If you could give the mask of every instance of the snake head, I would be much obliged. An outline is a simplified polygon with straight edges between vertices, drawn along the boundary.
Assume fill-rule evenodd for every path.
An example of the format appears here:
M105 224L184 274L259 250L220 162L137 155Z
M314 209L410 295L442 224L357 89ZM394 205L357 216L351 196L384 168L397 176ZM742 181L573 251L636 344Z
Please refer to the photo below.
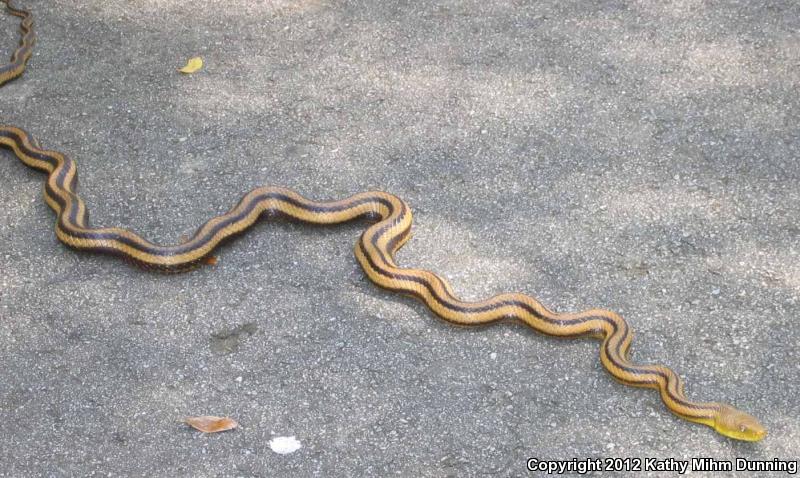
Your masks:
M714 423L714 429L719 433L728 437L745 441L758 441L764 438L767 433L766 429L762 426L756 418L731 406L722 404L724 405L720 405L719 412Z

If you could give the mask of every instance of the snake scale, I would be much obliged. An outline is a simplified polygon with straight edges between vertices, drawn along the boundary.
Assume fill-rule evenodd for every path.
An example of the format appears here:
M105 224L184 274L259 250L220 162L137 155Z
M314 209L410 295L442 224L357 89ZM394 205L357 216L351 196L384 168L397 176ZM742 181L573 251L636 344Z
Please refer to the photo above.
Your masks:
M245 194L235 206L226 213L212 218L200 227L192 237L177 245L166 246L154 244L128 229L90 226L85 202L76 194L77 167L75 161L58 152L40 148L27 132L15 126L0 126L0 143L26 165L47 174L43 197L57 215L55 230L59 241L75 249L116 255L145 268L165 272L187 270L203 262L222 241L246 230L262 217L283 217L310 224L338 224L360 219L369 219L375 221L361 235L355 246L355 257L370 280L382 288L410 295L420 300L436 315L452 323L466 325L486 324L506 319L517 320L544 334L560 337L593 337L601 340L600 357L602 364L615 379L626 385L656 389L668 409L681 418L710 426L721 434L738 440L757 441L766 436L766 430L754 417L727 404L691 401L684 394L682 382L676 373L664 366L635 364L628 357L633 334L627 322L620 315L607 310L593 309L575 313L557 313L549 310L531 296L515 293L501 294L485 300L470 302L459 299L445 279L430 271L399 267L393 256L411 236L412 212L404 201L389 193L378 191L360 193L338 201L312 201L289 189L278 187L259 187ZM2 0L11 14L21 17L22 39L9 64L0 68L0 85L21 75L30 56L34 41L33 22L29 12L10 6L10 0Z

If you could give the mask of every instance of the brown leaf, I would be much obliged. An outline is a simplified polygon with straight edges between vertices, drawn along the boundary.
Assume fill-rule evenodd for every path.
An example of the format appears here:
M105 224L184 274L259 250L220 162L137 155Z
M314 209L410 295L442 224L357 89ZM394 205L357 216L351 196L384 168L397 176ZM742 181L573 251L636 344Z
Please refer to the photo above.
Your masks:
M218 260L217 256L211 255L209 256L208 256L203 259L203 263L206 265L212 266L217 264Z
M205 433L215 433L233 429L238 427L238 423L234 420L228 417L206 416L199 416L195 417L189 417L185 418L184 422L189 425L198 430Z

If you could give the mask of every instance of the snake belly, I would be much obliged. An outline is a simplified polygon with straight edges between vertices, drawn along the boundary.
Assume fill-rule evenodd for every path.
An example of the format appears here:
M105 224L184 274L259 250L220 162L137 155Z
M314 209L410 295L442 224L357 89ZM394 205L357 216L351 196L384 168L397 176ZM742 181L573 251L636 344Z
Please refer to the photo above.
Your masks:
M188 239L176 245L157 245L127 229L115 227L94 227L89 224L86 204L76 193L77 166L75 161L59 152L42 149L27 132L16 126L0 126L0 145L8 149L27 166L47 174L43 198L56 213L55 233L61 242L75 249L119 256L144 268L164 272L179 272L198 266L225 240L245 231L261 218L282 217L313 225L333 225L363 219L375 221L361 235L355 246L355 257L371 281L385 289L410 295L420 300L436 315L449 322L462 325L482 325L504 320L518 320L543 334L559 337L592 337L600 339L600 362L616 380L626 385L656 389L667 408L681 418L712 427L721 434L738 440L757 441L766 436L766 429L752 416L724 403L691 401L684 394L682 381L675 372L665 366L635 364L628 357L633 335L627 322L615 312L601 309L592 309L575 313L555 313L530 296L517 293L500 294L485 300L471 302L459 299L447 281L431 271L397 266L394 255L411 236L412 212L403 199L382 191L363 192L338 201L313 201L290 189L272 186L259 187L245 194L231 210L207 221ZM3 0L12 14L22 17L21 28L23 38L9 65L0 68L0 84L20 76L30 55L34 37L30 12L10 7L9 0Z

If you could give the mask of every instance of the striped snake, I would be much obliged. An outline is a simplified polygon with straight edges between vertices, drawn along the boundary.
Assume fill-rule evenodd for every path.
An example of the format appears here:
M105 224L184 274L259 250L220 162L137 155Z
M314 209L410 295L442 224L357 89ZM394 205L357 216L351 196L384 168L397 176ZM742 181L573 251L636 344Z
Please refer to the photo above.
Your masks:
M86 205L76 193L77 169L76 162L60 153L40 148L28 133L14 126L0 126L0 145L10 149L25 165L48 174L44 189L44 199L57 215L55 230L59 240L72 248L116 255L145 268L165 272L187 270L204 262L222 241L246 230L261 217L282 217L310 224L329 225L364 219L376 221L361 234L355 246L355 257L370 280L382 288L416 297L438 316L452 323L464 325L488 324L505 319L517 320L546 335L561 337L590 336L601 340L600 361L614 378L626 385L657 389L667 408L681 418L710 426L723 435L739 440L756 441L766 436L766 430L755 418L727 404L690 401L684 394L682 380L666 366L634 364L628 358L633 334L627 322L615 312L597 309L574 313L556 313L549 310L532 297L516 293L501 294L485 300L470 302L460 300L442 277L430 271L398 267L393 256L411 236L412 213L404 201L389 193L378 191L360 193L339 201L312 201L289 189L269 186L257 188L245 194L231 210L206 222L188 240L172 246L156 245L128 229L93 227L89 224ZM11 65L1 69L0 84L21 74L33 43L32 21L29 12L8 7L10 12L22 17L23 40L13 56Z
M10 0L0 0L6 4L6 10L11 14L22 18L20 25L20 30L22 35L19 47L13 52L10 63L0 67L0 85L1 85L21 75L25 68L26 62L30 58L35 40L35 35L33 29L33 19L31 14L27 11L13 7Z

